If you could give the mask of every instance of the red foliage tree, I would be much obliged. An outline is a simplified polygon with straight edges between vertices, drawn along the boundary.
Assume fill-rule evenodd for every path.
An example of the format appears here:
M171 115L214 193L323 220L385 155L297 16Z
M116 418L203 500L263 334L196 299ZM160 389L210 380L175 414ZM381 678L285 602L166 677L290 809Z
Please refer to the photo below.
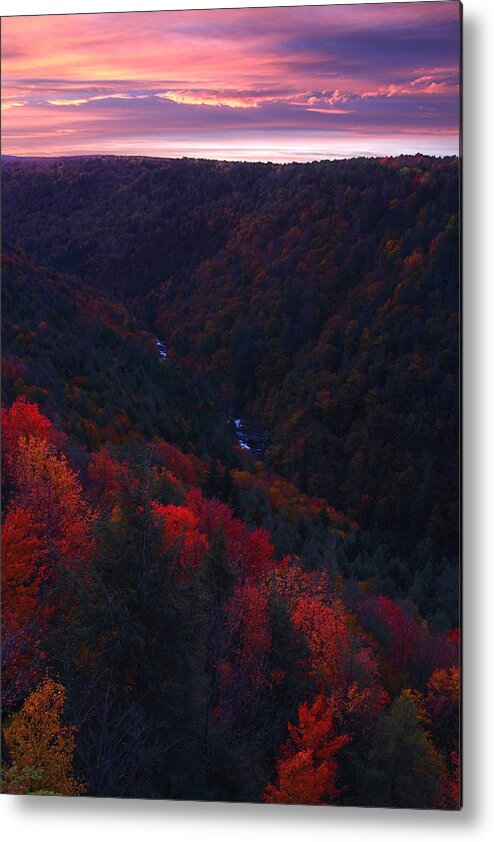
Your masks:
M259 577L274 566L274 549L268 531L264 529L249 530L243 522L234 517L230 508L217 500L206 500L198 489L193 489L187 495L187 505L199 520L200 528L211 538L220 530L223 534L229 560L233 567L239 572L246 575Z
M444 793L441 805L448 809L459 810L461 806L461 786L460 763L458 752L455 751L450 754L451 769L445 782Z
M153 441L153 446L157 456L162 459L166 468L179 480L187 487L197 486L199 483L200 472L204 470L204 465L197 457L192 454L184 454L178 447L156 437Z
M2 662L3 682L2 689L4 702L10 702L24 692L39 678L42 659L41 642L51 609L42 596L43 587L49 582L50 572L46 563L47 551L39 535L39 526L33 520L29 512L18 509L8 513L2 526Z
M90 546L90 528L93 518L90 508L83 498L81 485L75 472L70 467L64 454L58 451L61 441L59 435L49 420L42 415L37 406L19 398L10 409L3 411L3 437L4 465L8 480L11 509L22 508L39 526L40 535L51 555L52 563L74 564L76 560L87 556Z
M269 803L302 804L329 804L334 803L341 791L337 785L338 765L336 755L341 748L349 742L349 734L335 735L333 701L320 694L311 706L305 701L299 708L299 722L298 726L288 725L290 735L289 739L282 748L280 758L277 763L277 782L266 788L264 800Z
M269 653L272 644L268 607L268 593L266 585L260 582L240 581L236 585L232 596L226 606L227 627L230 641L227 655L221 662L219 666L221 682L221 698L219 707L224 718L234 716L240 710L248 711L252 715L261 696L270 684L270 676L268 671Z
M88 475L91 481L99 505L110 511L115 504L117 498L121 493L123 489L129 485L130 481L130 474L127 465L119 462L113 458L108 449L105 447L100 450L92 454L91 461L88 467Z
M153 502L152 507L153 514L156 520L163 528L163 534L162 549L170 558L172 565L184 569L197 566L203 559L208 546L208 541L206 536L201 530L198 517L186 506L164 505Z
M50 421L42 415L37 404L28 403L25 398L19 397L9 409L2 409L2 447L6 464L8 467L15 455L20 439L32 437L36 439L42 439L52 444L59 444L63 442L64 436L58 432Z

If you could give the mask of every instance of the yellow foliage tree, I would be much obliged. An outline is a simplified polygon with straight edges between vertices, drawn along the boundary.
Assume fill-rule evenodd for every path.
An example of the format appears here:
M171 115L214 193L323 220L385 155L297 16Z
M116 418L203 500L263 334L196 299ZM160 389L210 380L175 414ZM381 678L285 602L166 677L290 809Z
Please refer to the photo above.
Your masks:
M4 739L12 764L5 777L7 791L20 793L39 792L70 796L83 795L85 786L74 777L72 769L76 727L63 725L61 720L66 698L65 687L46 676L40 685L25 701L22 707L12 718L10 722L4 729Z

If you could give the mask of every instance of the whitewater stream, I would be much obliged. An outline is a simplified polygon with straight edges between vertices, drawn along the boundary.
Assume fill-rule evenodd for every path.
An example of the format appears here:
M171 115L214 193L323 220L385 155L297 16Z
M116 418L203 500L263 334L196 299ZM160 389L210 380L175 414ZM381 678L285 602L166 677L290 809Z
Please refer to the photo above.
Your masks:
M166 359L168 354L167 349L166 343L163 340L156 338L156 343L159 354L162 359Z
M254 424L249 420L240 416L232 417L236 439L240 447L256 456L262 457L269 444L269 438ZM156 345L160 358L163 359L168 359L167 343L162 339L155 337Z
M245 426L243 418L234 418L233 422L235 426L236 437L239 444L241 448L249 451L253 449L252 448L247 439L247 434L245 430Z
M269 437L254 423L249 419L237 415L232 419L234 424L237 441L241 448L251 453L256 456L263 457L266 450L269 444Z

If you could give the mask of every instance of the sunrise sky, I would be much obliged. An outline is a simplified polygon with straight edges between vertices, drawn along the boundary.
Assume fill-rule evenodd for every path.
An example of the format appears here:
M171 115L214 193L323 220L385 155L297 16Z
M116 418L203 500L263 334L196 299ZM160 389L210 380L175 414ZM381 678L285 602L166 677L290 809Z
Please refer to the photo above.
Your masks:
M421 152L438 155L459 154L459 3L457 1L229 10L101 14L2 18L2 153L18 155L134 154L243 160L301 161L358 155L384 155Z

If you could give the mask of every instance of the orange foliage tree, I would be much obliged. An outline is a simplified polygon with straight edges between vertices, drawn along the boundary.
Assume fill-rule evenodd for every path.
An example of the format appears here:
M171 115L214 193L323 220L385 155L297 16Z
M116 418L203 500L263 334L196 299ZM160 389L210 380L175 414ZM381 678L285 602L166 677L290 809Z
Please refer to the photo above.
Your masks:
M460 680L460 673L457 665L446 668L436 669L430 677L427 686L427 695L425 701L427 712L432 724L432 733L437 744L451 755L458 748L459 726Z
M22 707L12 718L10 722L4 729L4 737L11 764L5 775L5 788L10 792L24 793L29 792L43 792L71 796L82 795L85 789L83 784L75 778L72 770L76 727L61 724L66 695L65 687L46 676L39 687L26 699Z
M77 571L82 560L87 559L91 545L91 528L94 516L84 499L77 475L60 449L63 438L48 419L43 416L36 405L19 398L8 410L2 410L3 437L2 444L5 482L6 514L3 526L3 556L2 579L5 609L2 624L2 646L4 689L4 699L10 702L38 682L48 621L62 601L59 596L57 606L51 600L50 593L61 571Z
M39 524L40 532L47 546L52 550L66 563L73 563L76 558L87 557L90 542L90 528L93 518L92 514L82 495L82 489L76 474L68 464L66 457L58 449L60 438L53 426L39 411L37 406L20 399L9 409L2 412L4 463L10 497L10 506L29 512L34 521Z
M359 685L365 685L377 674L377 667L372 650L364 635L356 629L353 619L339 598L333 596L329 603L313 597L303 597L298 600L292 616L294 627L305 635L311 654L310 670L320 689L326 692L347 689L355 682Z
M55 453L51 445L43 439L29 439L20 439L14 465L15 492L14 497L15 503L30 511L35 519L40 523L50 549L54 548L60 557L67 561L73 562L76 558L87 557L90 541L89 533L92 517L90 510L82 496L82 489L75 473L69 466L64 455Z

